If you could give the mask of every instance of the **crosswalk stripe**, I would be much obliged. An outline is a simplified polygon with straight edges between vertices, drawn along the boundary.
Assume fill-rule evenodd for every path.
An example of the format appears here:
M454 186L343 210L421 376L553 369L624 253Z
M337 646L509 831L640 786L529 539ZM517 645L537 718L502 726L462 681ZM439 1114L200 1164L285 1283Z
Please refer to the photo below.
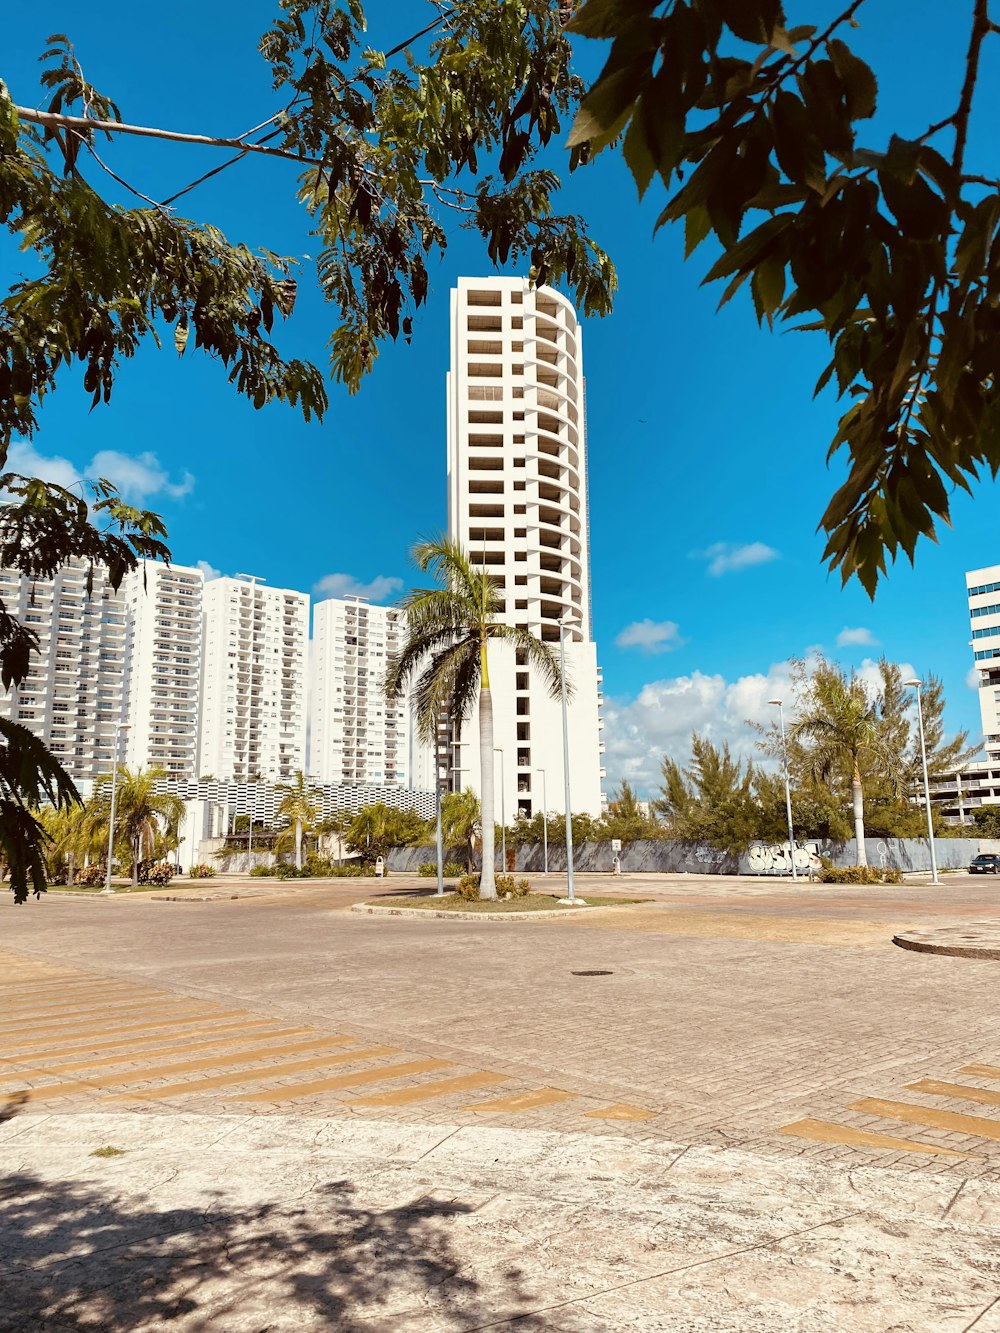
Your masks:
M510 1077L486 1072L480 1072L436 1081L409 1088L355 1099L353 1104L362 1105L400 1106L428 1100L454 1093L470 1091L476 1088L494 1085L510 1081Z
M248 1051L240 1051L188 1061L148 1067L123 1073L105 1075L92 1079L86 1078L68 1083L43 1085L33 1090L40 1095L55 1097L67 1095L83 1090L95 1090L110 1087L144 1083L154 1079L205 1069L220 1069L247 1064L259 1059L279 1058L284 1052L283 1048L266 1047ZM324 1044L337 1047L350 1038L335 1036L307 1043L312 1049Z
M851 1109L919 1125L961 1132L992 1140L1000 1140L1000 1121L977 1116L928 1108L909 1103L871 1098L861 1100L850 1105Z
M397 1049L389 1047L375 1047L345 1052L336 1055L254 1068L146 1090L131 1094L116 1094L116 1100L155 1100L196 1093L218 1088L243 1084L263 1082L298 1072L303 1072L395 1054ZM133 1083L146 1081L132 1078Z
M97 1019L110 1021L117 1018L130 1016L134 1013L143 1014L169 1011L178 1007L188 1007L197 1002L189 998L130 997L119 997L114 1000L100 999L79 1008L66 1008L43 1015L34 1015L28 1012L16 1019L0 1024L0 1043L8 1036L15 1036L25 1031L51 1031L69 1024L91 1022Z
M1000 1067L987 1064L971 1064L962 1067L958 1072L984 1078L995 1079L1000 1079Z
M595 1118L619 1121L642 1121L654 1118L657 1112L626 1104L616 1104L584 1113L587 1118Z
M151 1000L160 996L166 996L164 992L142 987L120 984L113 987L64 988L58 999L48 997L43 1001L32 999L17 1003L11 1003L0 998L0 1015L10 1021L25 1016L51 1017L50 1011L58 1012L73 1009L82 1009L97 1001L106 1002L111 1000L134 999Z
M973 1155L944 1147L927 1144L825 1121L808 1118L777 1129L778 1133L821 1142L842 1144L847 1146L868 1147L900 1151L967 1158Z
M909 1090L947 1097L951 1097L980 1102L991 1105L1000 1105L1000 1091L981 1088L939 1080L925 1079L905 1086Z
M106 1031L109 1025L121 1020L141 1019L163 1014L167 1016L184 1011L205 1012L205 1005L196 1000L190 999L139 1007L130 1006L120 1010L93 1011L85 1016L67 1018L58 1023L48 1022L42 1025L36 1025L26 1020L8 1031L0 1031L0 1049L7 1039L23 1035L47 1034L80 1031L84 1034L89 1031Z
M26 1038L18 1043L3 1043L0 1047L0 1060L13 1060L18 1061L62 1057L131 1045L144 1039L166 1041L213 1033L238 1032L258 1028L276 1026L274 1020L248 1019L221 1025L200 1013L192 1015L186 1024L194 1025L189 1032L157 1033L157 1028L181 1026L173 1020L104 1027L97 1031L99 1036L112 1031L118 1034L113 1039L96 1041L88 1039L86 1034L67 1034L63 1037L46 1037L44 1047L38 1048L33 1040ZM297 1034L313 1030L303 1027L294 1030Z
M144 1032L157 1028L189 1026L193 1024L204 1024L214 1019L246 1017L246 1010L236 1010L212 1012L192 1001L189 1013L173 1013L165 1017L150 1018L143 1021L132 1021L136 1016L132 1014L128 1022L114 1023L106 1022L86 1028L75 1027L40 1033L25 1034L23 1039L17 1042L11 1042L5 1039L0 1044L0 1053L14 1051L31 1044L31 1037L43 1035L51 1042L64 1035L67 1041L81 1041L91 1036L104 1036L110 1033L121 1034L138 1031Z
M489 1101L471 1104L463 1109L478 1112L517 1112L535 1109L573 1099L574 1094L551 1088L544 1088Z
M102 1056L96 1060L76 1060L65 1062L65 1053L56 1053L56 1061L52 1064L43 1056L19 1056L19 1065L30 1065L33 1073L63 1074L75 1073L77 1069L98 1069L102 1066L132 1064L147 1057L156 1061L165 1056L179 1056L188 1050L208 1050L215 1046L244 1046L260 1040L276 1041L283 1037L300 1037L316 1029L308 1028L281 1028L267 1032L246 1032L242 1023L230 1037L208 1037L203 1041L186 1041L179 1045L150 1045L146 1037L136 1037L127 1044L128 1048L110 1056ZM0 1071L0 1080L8 1082L15 1078L24 1078L28 1071L23 1068ZM125 1045L125 1042L108 1042L104 1045ZM77 1048L72 1055L89 1048Z
M431 1072L437 1069L451 1067L452 1062L438 1059L420 1059L397 1065L382 1066L377 1069L282 1087L239 1097L235 1100L250 1102L292 1100L314 1094L389 1080L418 1073Z

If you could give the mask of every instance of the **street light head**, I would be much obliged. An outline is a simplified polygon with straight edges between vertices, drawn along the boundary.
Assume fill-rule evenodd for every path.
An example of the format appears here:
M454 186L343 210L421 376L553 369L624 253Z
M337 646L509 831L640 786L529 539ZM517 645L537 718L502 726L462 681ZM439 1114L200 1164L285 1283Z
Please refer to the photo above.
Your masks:
M775 705L780 707L783 705L783 701L780 699L771 699L767 701L769 705Z
M906 687L912 687L919 688L922 684L921 680L913 678L915 679L908 679L903 681L902 685Z

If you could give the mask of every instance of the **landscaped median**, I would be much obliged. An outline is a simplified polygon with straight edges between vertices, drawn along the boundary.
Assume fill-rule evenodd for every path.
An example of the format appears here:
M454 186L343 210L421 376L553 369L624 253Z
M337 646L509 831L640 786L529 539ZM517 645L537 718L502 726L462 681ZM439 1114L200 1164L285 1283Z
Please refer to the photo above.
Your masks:
M456 893L442 895L417 893L355 903L351 911L373 915L427 917L475 917L479 919L537 917L565 917L594 909L636 904L651 901L646 899L587 895L586 899L571 904L557 895L532 893L522 896L487 900L475 899L470 901Z

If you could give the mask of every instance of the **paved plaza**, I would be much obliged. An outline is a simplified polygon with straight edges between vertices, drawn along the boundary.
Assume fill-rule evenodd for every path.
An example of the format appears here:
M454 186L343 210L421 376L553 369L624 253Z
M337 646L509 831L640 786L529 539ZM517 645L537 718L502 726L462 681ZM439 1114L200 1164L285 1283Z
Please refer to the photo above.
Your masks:
M891 942L900 931L957 932L1000 917L996 882L950 874L938 888L924 881L880 890L700 876L581 877L577 889L651 901L518 922L372 917L348 910L362 898L427 888L417 880L266 883L228 880L111 898L52 894L39 903L0 907L0 1107L7 1219L0 1328L151 1328L168 1319L181 1329L745 1329L1000 1330L1000 1258L995 1227L1000 1190L1000 1008L994 960L905 951Z

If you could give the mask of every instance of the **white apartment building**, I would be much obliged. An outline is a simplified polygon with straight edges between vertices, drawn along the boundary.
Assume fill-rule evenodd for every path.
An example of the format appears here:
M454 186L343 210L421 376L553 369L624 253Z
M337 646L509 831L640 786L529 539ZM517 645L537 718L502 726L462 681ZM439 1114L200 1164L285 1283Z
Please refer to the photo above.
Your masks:
M395 608L371 605L362 596L327 599L314 605L310 705L311 728L309 773L322 783L410 786L411 782L407 706L386 703L383 692L387 660L402 647L404 632L403 614Z
M991 761L1000 766L1000 564L967 572L966 581L971 630L971 643L976 671L979 678L978 690L985 746Z
M39 651L32 655L30 673L21 685L0 693L0 716L21 723L46 744L72 778L87 790L93 779L111 770L116 725L122 720L124 654L126 647L126 621L124 599L112 589L102 568L93 569L92 590L88 593L88 567L84 561L72 561L49 579L32 580L15 571L0 569L0 597L7 611L38 636Z
M492 572L502 593L506 621L525 627L558 650L560 622L566 620L566 667L573 691L568 725L573 811L601 815L601 677L591 630L585 400L580 327L571 303L550 288L533 289L525 278L460 279L451 304L451 369L447 379L449 532L482 568ZM515 815L564 809L561 704L551 698L541 678L505 644L490 646L496 756L497 816L510 821ZM478 720L475 714L463 729L453 762L458 785L479 788Z
M204 609L199 776L219 779L287 781L306 768L306 689L309 624L309 595L291 590L267 587L255 576L238 575L210 580L204 586Z
M128 726L121 745L123 761L132 769L161 767L172 777L190 779L197 776L203 613L204 575L200 569L144 561L124 579L121 590L126 613L126 641L124 659L124 719Z

